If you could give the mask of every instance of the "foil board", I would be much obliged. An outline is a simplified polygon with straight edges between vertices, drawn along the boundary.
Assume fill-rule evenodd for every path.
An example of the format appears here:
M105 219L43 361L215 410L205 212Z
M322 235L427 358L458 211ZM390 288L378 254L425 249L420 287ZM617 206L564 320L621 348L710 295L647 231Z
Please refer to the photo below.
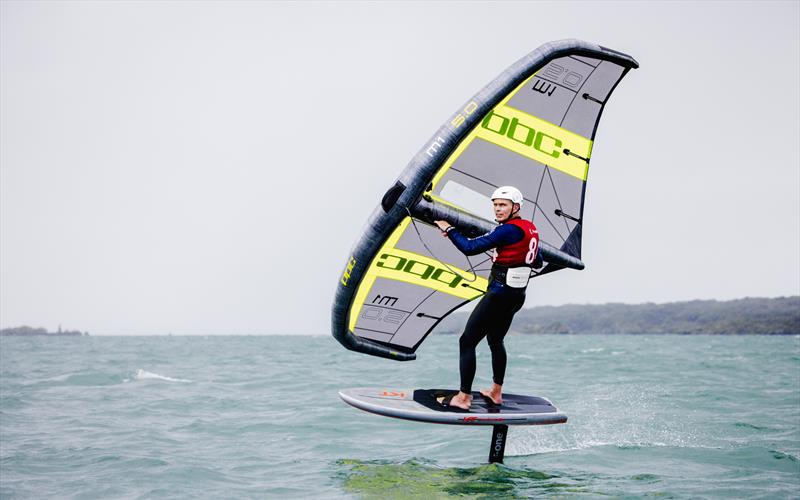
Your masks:
M496 405L485 398L479 392L473 392L473 401L469 411L444 405L438 400L458 392L451 389L398 389L376 388L354 388L339 391L339 395L343 401L359 409L375 414L415 421L431 423L458 425L543 425L565 423L568 417L561 412L548 400L542 397L511 394L503 394L503 405Z

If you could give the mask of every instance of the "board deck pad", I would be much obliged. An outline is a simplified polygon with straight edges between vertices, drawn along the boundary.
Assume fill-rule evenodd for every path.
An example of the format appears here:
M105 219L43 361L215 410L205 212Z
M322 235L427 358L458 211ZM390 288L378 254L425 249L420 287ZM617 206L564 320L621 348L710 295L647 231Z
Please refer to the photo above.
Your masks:
M503 405L496 405L490 402L478 392L472 392L473 401L469 411L443 405L439 402L438 398L450 396L458 391L450 389L396 389L374 388L355 388L340 391L339 395L343 401L359 409L380 415L423 422L458 425L542 425L563 423L567 422L567 416L561 412L548 400L542 397L510 394L503 395Z

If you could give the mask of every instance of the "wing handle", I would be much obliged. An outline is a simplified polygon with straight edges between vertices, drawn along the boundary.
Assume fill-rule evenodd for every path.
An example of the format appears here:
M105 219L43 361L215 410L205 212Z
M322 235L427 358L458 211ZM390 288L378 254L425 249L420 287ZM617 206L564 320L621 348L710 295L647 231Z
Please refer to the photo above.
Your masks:
M474 237L491 232L498 224L481 218L454 207L423 197L410 210L411 216L431 225L436 220L444 220L456 227L468 237ZM541 240L539 246L541 257L545 262L566 268L581 270L585 269L585 264L579 259Z

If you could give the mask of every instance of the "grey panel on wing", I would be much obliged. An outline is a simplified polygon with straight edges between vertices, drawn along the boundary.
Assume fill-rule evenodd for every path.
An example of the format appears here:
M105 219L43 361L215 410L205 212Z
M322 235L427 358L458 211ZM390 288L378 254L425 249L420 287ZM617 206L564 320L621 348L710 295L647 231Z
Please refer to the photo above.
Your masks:
M542 177L535 193L531 193L530 197L534 199L534 212L532 220L539 230L541 239L559 248L575 227L576 223L570 219L556 215L556 209L577 218L581 215L583 201L583 187L585 183L581 180L555 169L549 167L542 172Z
M560 125L564 128L589 138L593 139L595 130L603 104L610 94L613 88L623 75L624 68L608 61L603 61L596 68L582 86Z
M576 55L573 56L573 58L586 63L587 64L592 66L595 67L601 62L600 60L584 56Z
M583 181L501 147L477 138L458 158L438 183L435 194L439 194L448 181L456 182L476 191L485 193L488 197L495 187L503 185L514 185L522 190L526 200L520 215L525 218L534 222L539 230L541 239L559 248L574 227L575 223L554 214L556 208L576 217L580 216L582 203Z
M374 283L362 308L355 326L356 335L407 350L413 349L439 320L454 308L463 303L463 299L426 288L391 279L377 278Z
M596 68L584 62L570 57L564 57L552 61L543 68L522 88L506 103L512 107L543 119L549 122L560 126L581 86ZM588 138L594 125L594 120L592 120L588 135L576 130L571 130Z
M564 57L552 61L536 74L534 78L508 101L508 105L562 127L586 138L593 138L596 124L604 101L623 74L624 68L608 61L600 61L583 57ZM588 94L587 98L582 96Z
M451 267L456 267L467 272L461 273L466 284L473 278L470 269L470 262L478 275L486 278L492 263L486 264L489 256L485 254L477 255L469 258L459 251L448 238L443 237L439 229L416 220L416 228L419 232L419 236L413 227L409 227L400 238L395 246L401 249L437 259Z
M434 292L426 298L424 302L420 304L414 312L402 326L392 340L392 344L396 346L411 349L416 347L430 331L432 327L451 311L466 302L465 300L455 296L439 292Z

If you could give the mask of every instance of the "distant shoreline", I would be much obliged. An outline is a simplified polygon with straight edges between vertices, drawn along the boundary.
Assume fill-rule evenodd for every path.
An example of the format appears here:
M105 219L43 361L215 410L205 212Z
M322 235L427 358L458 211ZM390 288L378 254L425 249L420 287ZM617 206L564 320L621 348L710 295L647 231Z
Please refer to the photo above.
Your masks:
M773 298L748 298L726 301L700 300L659 304L649 303L632 305L624 304L541 306L522 309L515 318L510 331L524 334L629 334L633 335L650 334L667 334L690 335L695 334L718 335L800 335L800 296ZM469 313L462 312L454 314L442 321L435 331L442 333L461 333Z
M47 336L51 337L76 336L88 336L89 332L83 332L75 330L62 330L59 326L59 330L55 332L49 332L44 328L36 328L28 326L21 326L19 327L0 329L0 336L23 336L27 337L32 336Z
M800 296L772 298L745 298L726 301L700 300L665 303L624 304L619 303L549 306L539 306L521 309L515 318L509 333L528 335L544 334L569 335L800 335ZM155 333L133 334L99 334L95 336L112 337L172 336L195 337L328 336L329 332L311 333ZM45 328L21 327L0 329L0 336L36 337L65 337L88 336L88 332L72 330L49 332ZM469 312L456 312L442 320L433 330L432 334L461 334Z

